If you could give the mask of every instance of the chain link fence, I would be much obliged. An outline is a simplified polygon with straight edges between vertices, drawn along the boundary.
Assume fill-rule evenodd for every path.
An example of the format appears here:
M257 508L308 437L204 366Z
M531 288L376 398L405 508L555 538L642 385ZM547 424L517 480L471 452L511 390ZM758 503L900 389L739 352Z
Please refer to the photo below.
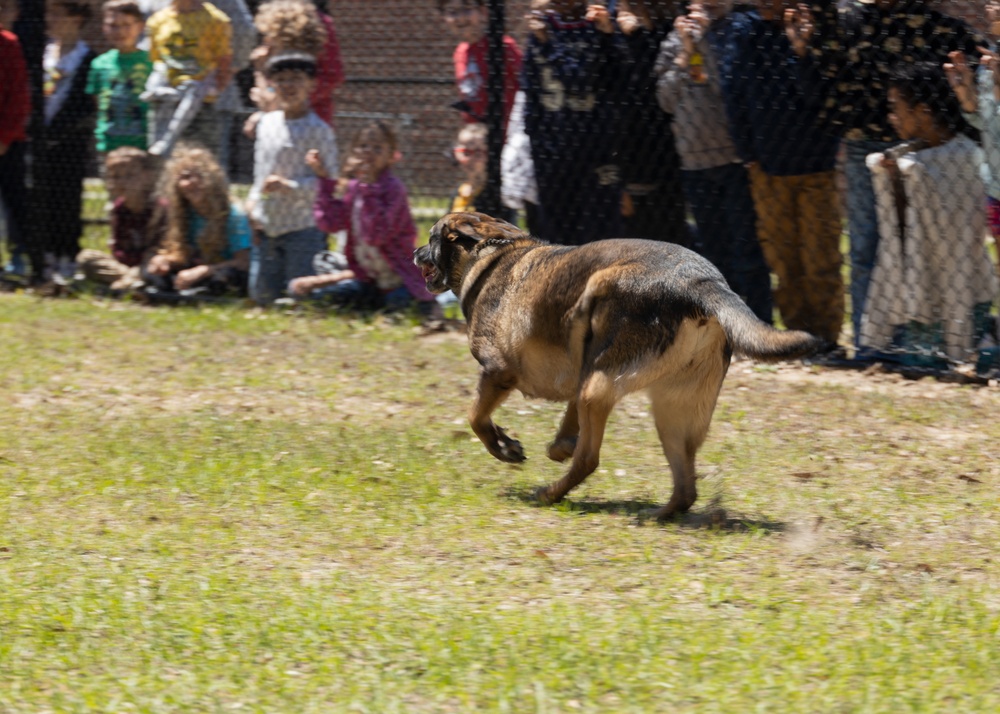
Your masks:
M896 1L731 4L633 0L590 4L568 0L337 0L316 4L303 0L222 0L210 6L197 0L39 2L2 0L4 26L19 38L24 78L4 59L0 174L5 213L5 281L72 286L82 277L117 294L138 290L150 300L247 292L257 302L316 300L368 309L395 309L412 304L429 316L440 312L408 258L433 221L452 210L479 210L506 217L549 241L570 245L621 236L676 242L708 257L761 319L824 337L829 365L877 360L911 370L988 372L997 367L995 231L1000 231L1000 72L994 52L997 13L992 3ZM31 98L17 127L19 81Z

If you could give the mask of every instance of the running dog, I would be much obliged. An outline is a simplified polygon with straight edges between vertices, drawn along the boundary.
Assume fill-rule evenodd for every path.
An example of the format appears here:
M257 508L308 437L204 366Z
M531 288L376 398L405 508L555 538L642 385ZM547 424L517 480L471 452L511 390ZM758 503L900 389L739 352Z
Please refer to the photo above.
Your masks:
M481 213L451 213L431 229L429 243L415 251L414 258L431 293L455 292L466 318L471 352L482 367L477 393L469 414L472 430L496 459L515 464L526 459L521 446L492 421L491 414L515 388L527 396L569 404L547 455L558 462L573 458L566 476L536 493L544 504L557 503L596 469L607 420L616 403L629 393L645 389L650 396L656 428L673 476L673 493L668 503L649 514L661 520L689 509L696 500L695 454L705 440L718 396L733 354L767 362L803 357L821 347L821 340L805 332L777 330L757 319L712 264L695 253L673 244L631 239L606 240L575 247L551 245L534 238L510 224Z

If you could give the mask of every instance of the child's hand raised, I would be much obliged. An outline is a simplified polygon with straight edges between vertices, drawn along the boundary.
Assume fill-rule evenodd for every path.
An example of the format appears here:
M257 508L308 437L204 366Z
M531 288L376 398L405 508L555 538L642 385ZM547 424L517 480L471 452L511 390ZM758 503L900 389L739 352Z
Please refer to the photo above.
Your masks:
M305 156L305 161L307 165L319 178L325 179L329 178L329 173L318 151L314 149L307 152Z
M540 43L546 43L548 39L547 25L544 12L540 10L532 10L526 17L528 29Z
M964 53L960 51L953 51L948 54L949 61L942 66L948 81L965 111L971 112L976 111L976 94L973 73L966 60Z
M801 3L795 8L786 8L783 17L785 32L794 52L800 57L805 56L810 41L814 31L814 24L812 14L808 5Z
M993 78L994 96L995 100L1000 101L1000 55L996 52L987 48L979 47L978 49L981 54L981 65L987 68L991 73Z
M592 4L588 6L586 13L586 20L594 24L595 28L599 31L606 34L612 34L614 31L614 23L606 6L597 4Z

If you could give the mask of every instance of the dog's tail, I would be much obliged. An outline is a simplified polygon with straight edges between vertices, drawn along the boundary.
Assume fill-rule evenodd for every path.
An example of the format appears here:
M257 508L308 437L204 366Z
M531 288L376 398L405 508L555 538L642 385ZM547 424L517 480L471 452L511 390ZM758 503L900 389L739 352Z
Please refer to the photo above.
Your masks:
M760 320L736 293L721 285L719 290L713 290L705 305L709 313L715 315L722 327L735 354L760 361L771 362L799 358L813 354L825 343L822 339L803 331L775 329Z

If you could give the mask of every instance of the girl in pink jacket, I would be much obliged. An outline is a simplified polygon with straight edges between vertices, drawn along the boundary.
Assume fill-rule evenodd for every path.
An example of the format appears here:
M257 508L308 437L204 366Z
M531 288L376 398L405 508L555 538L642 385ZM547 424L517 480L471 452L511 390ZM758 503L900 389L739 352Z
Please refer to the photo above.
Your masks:
M338 179L331 178L317 151L310 151L306 156L306 162L321 180L314 208L317 227L329 233L347 229L345 250L346 268L325 274L298 278L289 283L289 291L292 296L320 298L333 304L368 310L400 310L415 301L423 314L430 316L436 312L437 304L432 294L428 292L419 268L413 263L412 255L416 245L416 228L412 218L405 185L390 171L399 155L396 135L386 123L374 122L356 134L344 172L349 177L343 197L337 198Z

